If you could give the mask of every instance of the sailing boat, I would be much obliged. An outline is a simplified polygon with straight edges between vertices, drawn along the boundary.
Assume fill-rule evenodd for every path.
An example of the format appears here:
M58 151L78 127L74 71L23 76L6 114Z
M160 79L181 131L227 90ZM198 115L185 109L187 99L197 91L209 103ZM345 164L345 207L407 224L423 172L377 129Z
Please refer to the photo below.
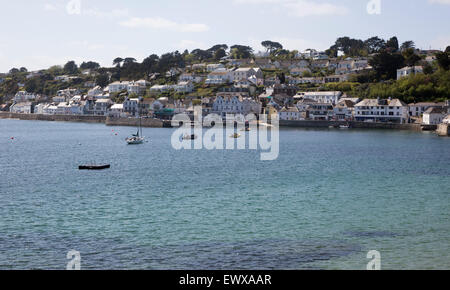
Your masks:
M139 118L139 125L138 129L137 134L132 135L132 136L127 138L126 141L128 144L129 145L136 145L143 144L145 140L142 133L142 120L140 116Z

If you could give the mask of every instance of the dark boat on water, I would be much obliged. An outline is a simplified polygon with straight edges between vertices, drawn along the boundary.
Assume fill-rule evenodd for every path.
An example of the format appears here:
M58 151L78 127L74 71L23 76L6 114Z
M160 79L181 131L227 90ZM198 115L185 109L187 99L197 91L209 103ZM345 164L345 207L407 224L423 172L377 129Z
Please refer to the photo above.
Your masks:
M109 169L111 167L108 163L108 165L83 165L79 166L79 170L100 170Z

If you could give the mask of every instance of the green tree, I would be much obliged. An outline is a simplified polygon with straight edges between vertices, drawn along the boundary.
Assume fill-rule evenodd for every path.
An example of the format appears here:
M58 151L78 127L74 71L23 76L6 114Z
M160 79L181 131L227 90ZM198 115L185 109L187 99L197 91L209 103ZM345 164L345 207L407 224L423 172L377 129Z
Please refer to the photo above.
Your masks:
M20 70L16 68L13 68L9 70L9 74L16 74L20 72Z
M403 51L409 49L413 49L415 48L415 44L414 42L410 40L411 41L406 41L401 45L400 49Z
M214 55L214 59L217 60L219 60L226 56L226 51L224 49L220 49L216 51Z
M230 47L232 57L236 59L240 59L251 58L253 55L253 49L249 46L238 45L234 45Z
M86 62L84 62L80 65L80 69L85 70L87 69L96 70L100 68L100 64L96 62L90 61Z
M117 67L120 67L122 63L124 60L123 58L119 57L115 58L113 61L113 65Z
M64 66L64 72L67 74L77 74L78 72L78 67L75 62L76 61L68 61Z
M383 49L385 49L386 45L386 41L376 36L368 39L364 42L364 44L367 49L369 53L376 53Z
M95 81L98 86L105 87L109 84L109 76L106 74L100 74L97 76L96 77Z
M402 51L402 54L405 59L405 64L408 66L415 66L421 59L415 52L414 48L407 48Z
M450 53L444 52L440 52L436 54L436 59L438 64L440 68L446 71L448 71L450 66L450 56L449 58Z
M261 43L262 46L266 48L266 51L270 54L271 54L278 50L282 50L283 49L283 45L277 42L269 41L271 40L266 40Z
M399 49L399 44L398 40L396 36L393 37L387 41L386 46L386 50L387 48L388 52L397 52Z
M383 51L373 57L369 62L369 63L374 69L377 75L378 79L385 80L391 79L395 79L397 70L404 66L404 59L402 55L398 53L390 53L386 51Z

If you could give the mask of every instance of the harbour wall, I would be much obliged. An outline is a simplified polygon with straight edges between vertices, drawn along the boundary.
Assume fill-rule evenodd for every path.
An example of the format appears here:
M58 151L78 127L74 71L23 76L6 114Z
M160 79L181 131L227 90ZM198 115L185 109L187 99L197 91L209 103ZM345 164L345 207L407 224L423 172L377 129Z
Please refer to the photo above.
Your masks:
M135 127L139 125L139 119L131 118L115 118L103 116L79 115L52 115L30 114L25 114L5 112L0 112L0 119L16 119L25 120L48 121L74 122L97 123L103 123L108 126L131 126ZM332 126L337 127L341 125L349 125L353 128L360 129L380 129L403 130L417 131L428 130L436 130L438 126L423 126L420 124L402 124L380 123L353 122L333 121L294 121L280 120L280 127L307 128L328 128ZM157 119L147 118L142 118L142 127L155 128L171 127L170 121L165 121ZM449 125L443 126L439 129L442 135L448 136Z
M138 120L140 119L132 118L115 118L107 117L104 123L108 126L131 126L135 127L139 126L140 121ZM153 128L160 128L164 127L164 122L158 119L144 118L143 117L141 121L141 125L142 127Z
M14 119L36 121L43 121L66 122L72 122L95 123L102 123L108 126L139 126L139 119L133 118L112 118L104 116L80 115L54 115L32 114L25 114L5 112L0 112L0 119ZM142 118L142 127L159 128L163 127L164 125L163 121L156 119L150 119Z
M54 115L32 114L25 114L5 112L0 112L0 119L18 119L23 120L46 121L70 122L100 123L105 123L106 117L104 116L79 115Z
M422 131L422 125L418 124L402 124L380 123L354 122L334 121L294 121L280 120L280 126L283 127L311 128L321 128L338 127L342 125L349 125L353 128L358 129L382 129L403 130L418 131Z
M450 136L450 124L439 124L437 130L437 134L440 136Z

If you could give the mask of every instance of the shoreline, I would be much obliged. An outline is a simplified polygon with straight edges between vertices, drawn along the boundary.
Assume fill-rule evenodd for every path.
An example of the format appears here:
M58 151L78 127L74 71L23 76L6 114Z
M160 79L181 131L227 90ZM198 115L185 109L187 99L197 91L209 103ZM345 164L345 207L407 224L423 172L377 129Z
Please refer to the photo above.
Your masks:
M425 131L436 131L439 127L436 125L407 124L377 123L373 123L350 121L314 121L310 120L300 121L293 121L279 120L280 127L301 128L323 128L338 127L342 125L350 125L351 128L356 129L379 129L400 130L404 130L420 132ZM103 116L79 115L53 115L31 114L24 114L5 112L0 112L0 119L12 119L17 120L40 121L61 122L94 123L102 123L108 126L127 126L134 127L139 125L139 119L131 118L114 118ZM158 119L142 118L142 127L151 128L171 128L171 121Z

